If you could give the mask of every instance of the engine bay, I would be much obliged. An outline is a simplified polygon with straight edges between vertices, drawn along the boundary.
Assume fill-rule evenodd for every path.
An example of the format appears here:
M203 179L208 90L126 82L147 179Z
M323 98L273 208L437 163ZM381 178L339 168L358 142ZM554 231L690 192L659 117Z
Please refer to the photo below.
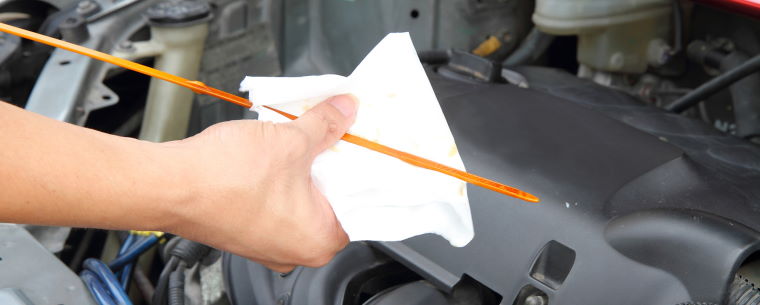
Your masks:
M322 268L299 267L287 274L275 272L258 263L169 234L4 224L0 226L0 304L102 304L76 274L87 269L88 259L118 260L132 244L145 244L146 250L120 276L128 298L135 304L245 305L250 304L501 304L524 305L571 304L760 304L760 81L760 10L736 1L496 0L417 1L247 0L0 0L0 21L56 37L203 82L234 94L243 76L346 75L387 32L409 32L448 123L468 172L502 181L517 181L524 190L541 193L541 204L514 204L517 200L471 185L467 187L476 237L464 248L455 248L438 235L426 234L398 242L353 242ZM4 34L0 38L0 99L54 119L117 135L158 142L182 139L221 121L256 118L256 113L91 59Z

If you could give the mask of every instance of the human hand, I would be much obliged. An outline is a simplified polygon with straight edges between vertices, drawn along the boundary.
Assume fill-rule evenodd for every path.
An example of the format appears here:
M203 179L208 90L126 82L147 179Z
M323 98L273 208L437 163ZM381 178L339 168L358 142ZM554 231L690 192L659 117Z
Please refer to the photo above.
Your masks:
M279 124L249 120L231 121L214 125L197 135L187 139L163 144L168 150L173 150L179 161L188 164L191 184L188 190L193 196L185 206L176 207L174 220L163 230L257 261L278 272L287 272L297 265L315 267L324 265L348 243L348 237L337 220L329 203L316 187L311 178L311 164L318 154L335 144L354 122L357 104L353 97L344 95L331 98L315 107L293 122Z

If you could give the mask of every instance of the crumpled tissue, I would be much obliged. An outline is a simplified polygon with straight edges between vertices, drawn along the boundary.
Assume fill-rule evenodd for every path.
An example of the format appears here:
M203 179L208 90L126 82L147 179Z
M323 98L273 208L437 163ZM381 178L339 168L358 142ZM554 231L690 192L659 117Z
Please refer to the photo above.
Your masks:
M408 33L393 33L388 35L367 55L350 76L328 75L296 77L246 77L241 84L241 91L247 92L254 105L251 109L259 112L259 120L284 122L288 119L259 105L267 105L298 116L326 98L341 94L353 94L360 101L356 120L349 133L462 170L465 169L446 121ZM463 247L474 237L473 227L465 182L443 174L414 166L399 160L341 140L315 159L312 168L312 176L317 186L331 204L337 218L352 241L363 240L396 241L427 233L437 234L445 238L454 246Z

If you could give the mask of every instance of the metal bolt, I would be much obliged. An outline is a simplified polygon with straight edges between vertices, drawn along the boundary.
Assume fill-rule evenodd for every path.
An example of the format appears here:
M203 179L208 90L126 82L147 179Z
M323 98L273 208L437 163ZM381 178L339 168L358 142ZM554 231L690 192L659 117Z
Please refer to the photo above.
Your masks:
M98 4L90 0L85 0L78 3L77 6L76 10L77 14L84 16L88 16L93 14L94 13L98 10Z
M94 4L92 1L86 0L88 1L82 1L78 3L77 8L80 9L86 9L90 8L95 5Z
M289 303L289 293L284 293L277 301L277 305L284 305Z
M531 295L526 298L524 302L524 305L544 305L548 304L548 301L547 301L545 296L537 295Z
M118 49L120 49L121 51L128 52L132 52L136 51L136 49L132 41L127 40L120 43L119 42Z

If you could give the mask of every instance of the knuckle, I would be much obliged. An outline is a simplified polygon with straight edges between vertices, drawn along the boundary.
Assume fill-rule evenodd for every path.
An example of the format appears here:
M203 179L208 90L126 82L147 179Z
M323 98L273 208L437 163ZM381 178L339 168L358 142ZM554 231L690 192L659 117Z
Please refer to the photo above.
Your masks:
M314 255L310 257L305 261L303 265L307 267L315 268L324 266L328 264L331 260L335 254L331 254L323 253L318 255Z
M338 123L337 125L338 119L336 119L340 116L339 111L333 107L328 105L320 105L321 111L316 112L316 118L321 126L323 126L326 130L331 131L337 129Z
M327 248L320 248L318 249L313 249L313 251L306 251L302 253L300 259L301 265L314 268L324 266L330 262L337 252L330 250Z

